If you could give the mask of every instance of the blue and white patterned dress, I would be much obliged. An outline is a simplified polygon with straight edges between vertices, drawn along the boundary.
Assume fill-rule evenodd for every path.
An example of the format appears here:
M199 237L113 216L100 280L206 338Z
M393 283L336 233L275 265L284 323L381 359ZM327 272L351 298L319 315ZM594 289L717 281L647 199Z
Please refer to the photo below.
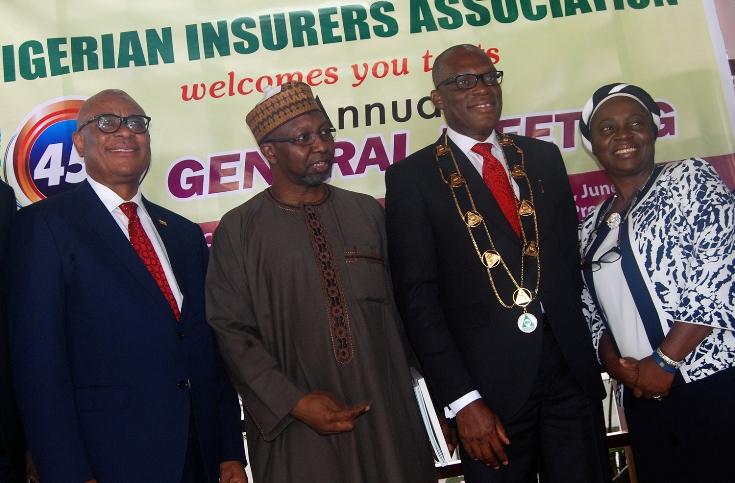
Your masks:
M664 165L650 188L644 192L621 227L624 234L623 269L628 280L637 278L642 284L630 288L645 324L653 319L664 337L675 321L712 326L713 330L686 359L679 371L684 383L702 379L735 365L735 198L712 167L704 160L692 158ZM594 345L597 350L602 333L609 328L603 314L610 313L597 306L596 290L605 290L605 286L594 286L593 278L586 275L583 296L584 313L591 329ZM579 230L581 251L589 246L602 204L583 219ZM639 303L642 291L652 303L646 317ZM653 349L661 343L651 333L650 324L647 328ZM618 385L617 402L622 405L622 385Z

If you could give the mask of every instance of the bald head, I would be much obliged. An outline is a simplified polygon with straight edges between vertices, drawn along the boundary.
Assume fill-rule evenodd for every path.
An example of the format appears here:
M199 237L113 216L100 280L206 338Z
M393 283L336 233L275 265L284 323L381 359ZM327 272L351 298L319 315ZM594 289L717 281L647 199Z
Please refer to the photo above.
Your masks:
M450 69L448 65L450 60L456 55L467 54L478 54L487 57L489 65L493 65L486 53L481 49L473 45L467 44L460 44L447 49L437 56L434 63L432 71L432 77L433 85L435 86L440 82L454 75L448 72Z

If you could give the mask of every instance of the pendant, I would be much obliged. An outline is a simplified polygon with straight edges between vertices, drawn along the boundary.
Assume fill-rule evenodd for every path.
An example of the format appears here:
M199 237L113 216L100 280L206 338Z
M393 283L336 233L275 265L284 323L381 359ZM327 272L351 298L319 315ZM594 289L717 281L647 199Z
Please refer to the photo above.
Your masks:
M473 228L477 226L484 220L482 216L479 212L472 210L469 211L464 214L464 220L468 227Z
M522 332L526 333L530 333L534 331L538 326L537 318L532 314L524 312L518 319L517 322L518 327Z
M489 269L496 268L494 267L498 266L501 260L501 257L497 251L492 250L488 250L483 253L481 259L484 265Z
M525 288L521 287L514 292L513 297L514 304L520 307L526 307L533 299L533 297L530 290Z
M519 207L518 212L520 216L528 216L534 214L535 211L531 202L527 200L522 200Z
M619 213L612 213L608 218L606 222L609 228L612 229L618 228L621 222L621 217Z
M528 242L524 250L524 255L528 257L537 258L538 256L538 247L535 241L531 241L529 242Z
M456 173L454 173L449 176L448 184L453 188L457 188L460 187L465 184L465 178L460 175Z

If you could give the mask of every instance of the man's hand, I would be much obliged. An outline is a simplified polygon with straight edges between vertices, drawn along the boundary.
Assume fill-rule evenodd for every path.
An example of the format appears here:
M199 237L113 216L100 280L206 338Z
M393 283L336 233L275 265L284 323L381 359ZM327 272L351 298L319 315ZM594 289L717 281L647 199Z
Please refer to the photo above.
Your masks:
M239 461L227 461L220 464L220 483L247 483L247 477L244 470L243 463Z
M511 444L498 417L481 399L477 399L458 412L456 417L459 435L465 450L472 459L481 461L486 465L497 469L501 463L507 465L508 459L503 446Z
M27 480L31 483L39 483L37 472L35 466L32 456L28 447L26 447L26 474Z
M443 435L447 444L450 455L454 453L458 440L457 429L448 425L447 419L443 416L439 414L438 418Z
M639 363L639 376L634 391L634 396L638 398L643 397L646 399L665 397L669 394L675 375L666 371L658 365L651 355L642 359Z
M330 397L324 394L316 393L309 393L300 399L290 412L290 415L304 423L319 434L323 436L333 435L354 430L354 419L355 419L370 410L370 404L363 405L351 408L342 408Z

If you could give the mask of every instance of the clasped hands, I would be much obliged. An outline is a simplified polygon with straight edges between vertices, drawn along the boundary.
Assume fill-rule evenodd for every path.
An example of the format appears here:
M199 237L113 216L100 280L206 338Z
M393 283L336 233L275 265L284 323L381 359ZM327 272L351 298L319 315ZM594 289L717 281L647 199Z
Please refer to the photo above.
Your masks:
M651 355L640 360L631 357L619 358L616 362L610 361L606 366L607 373L616 380L632 390L635 398L655 399L660 400L660 398L668 396L675 374L666 371L657 364Z
M302 397L290 412L291 416L301 421L322 436L327 436L352 431L354 427L354 420L369 411L370 403L350 408L343 408L328 395L319 393L309 393Z

